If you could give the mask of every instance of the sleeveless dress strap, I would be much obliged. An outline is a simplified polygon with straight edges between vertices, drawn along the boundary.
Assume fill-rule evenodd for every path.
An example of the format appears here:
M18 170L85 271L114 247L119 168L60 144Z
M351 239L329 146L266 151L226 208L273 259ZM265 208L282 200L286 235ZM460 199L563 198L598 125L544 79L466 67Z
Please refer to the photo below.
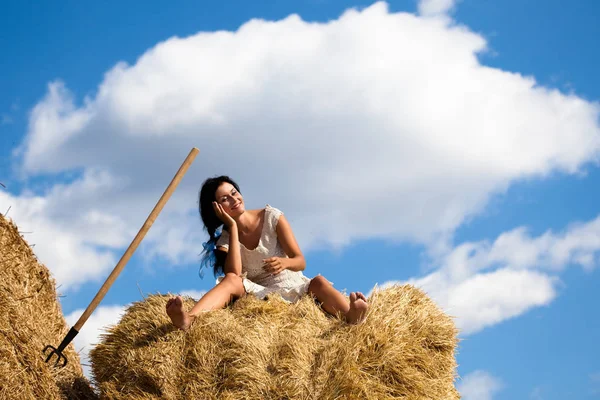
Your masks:
M282 211L267 204L265 207L265 218L267 218L267 227L268 225L270 231L272 232L276 232L276 229L279 218L283 213Z

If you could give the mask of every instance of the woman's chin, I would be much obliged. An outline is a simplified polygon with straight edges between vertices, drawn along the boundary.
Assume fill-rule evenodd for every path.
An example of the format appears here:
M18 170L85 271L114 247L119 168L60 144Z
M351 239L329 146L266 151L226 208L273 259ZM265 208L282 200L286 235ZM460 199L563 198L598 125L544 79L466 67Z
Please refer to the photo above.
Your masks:
M243 204L235 209L230 210L229 215L233 218L237 217L244 213L245 211Z

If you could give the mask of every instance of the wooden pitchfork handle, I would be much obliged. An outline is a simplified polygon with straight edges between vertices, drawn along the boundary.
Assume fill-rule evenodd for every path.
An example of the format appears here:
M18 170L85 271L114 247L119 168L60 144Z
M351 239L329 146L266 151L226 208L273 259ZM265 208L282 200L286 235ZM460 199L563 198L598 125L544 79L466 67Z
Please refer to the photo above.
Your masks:
M167 188L126 251L87 308L76 323L69 331L57 349L49 345L44 348L43 352L45 355L48 349L52 350L45 359L47 363L53 355L57 355L56 367L63 359L62 368L67 364L67 359L62 353L63 351L79 332L81 328L95 309L100 303L115 280L125 266L169 199L183 177L194 160L199 151L195 146L186 158Z

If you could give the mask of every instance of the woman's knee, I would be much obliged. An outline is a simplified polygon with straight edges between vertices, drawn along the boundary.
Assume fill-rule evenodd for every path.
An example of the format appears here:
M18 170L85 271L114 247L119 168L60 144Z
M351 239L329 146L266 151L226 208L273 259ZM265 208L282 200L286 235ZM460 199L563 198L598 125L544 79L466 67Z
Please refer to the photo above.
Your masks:
M245 294L245 290L242 278L236 274L231 272L226 274L221 283L227 285L230 289L232 294L234 294L237 298Z
M330 285L329 281L324 277L322 275L318 275L312 279L310 284L309 285L309 291L313 293L317 293L321 291Z

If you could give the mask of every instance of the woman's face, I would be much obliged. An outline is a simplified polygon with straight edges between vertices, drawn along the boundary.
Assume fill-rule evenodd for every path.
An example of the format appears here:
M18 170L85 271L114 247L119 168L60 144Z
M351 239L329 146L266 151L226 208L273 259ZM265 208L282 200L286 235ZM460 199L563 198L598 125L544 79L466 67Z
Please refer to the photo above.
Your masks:
M215 201L223 207L224 211L228 214L233 217L241 214L245 211L244 206L243 198L241 194L236 190L234 186L229 183L225 182L218 187L215 193Z

